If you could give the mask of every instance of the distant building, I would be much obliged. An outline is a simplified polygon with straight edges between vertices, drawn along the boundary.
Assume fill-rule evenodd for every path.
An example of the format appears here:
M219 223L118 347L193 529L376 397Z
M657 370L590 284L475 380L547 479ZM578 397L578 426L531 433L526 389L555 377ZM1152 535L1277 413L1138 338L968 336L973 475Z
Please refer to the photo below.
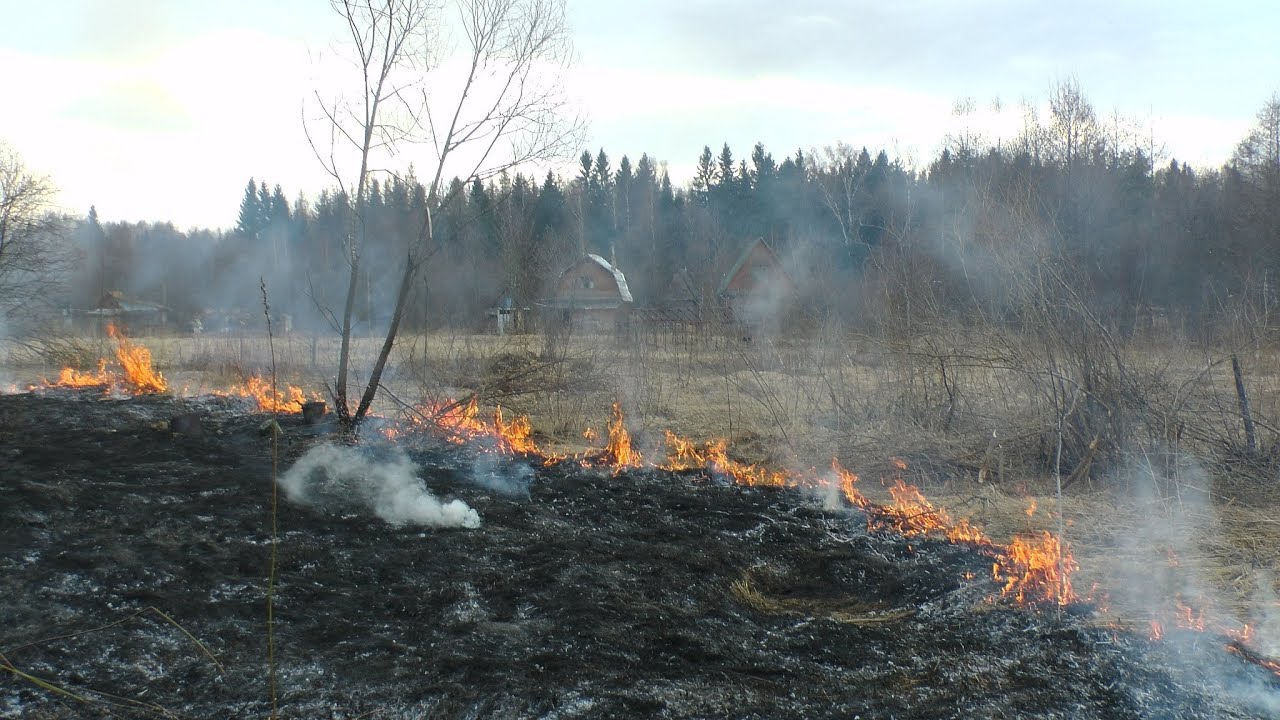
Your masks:
M774 253L762 239L757 238L744 246L733 264L724 274L717 288L717 297L730 313L735 322L749 328L765 331L776 331L782 318L788 314L795 292L794 284Z
M550 323L587 331L611 331L626 325L634 302L624 275L617 267L598 255L588 254L562 272L552 296L546 304Z
M121 291L111 291L104 294L92 309L85 313L88 318L102 323L111 322L125 332L139 333L166 328L168 324L168 316L169 308L160 304L127 298Z
M504 293L499 299L495 306L490 308L485 311L486 316L493 319L492 327L497 335L505 335L509 333L521 333L525 331L525 314L530 308L517 306L512 297Z

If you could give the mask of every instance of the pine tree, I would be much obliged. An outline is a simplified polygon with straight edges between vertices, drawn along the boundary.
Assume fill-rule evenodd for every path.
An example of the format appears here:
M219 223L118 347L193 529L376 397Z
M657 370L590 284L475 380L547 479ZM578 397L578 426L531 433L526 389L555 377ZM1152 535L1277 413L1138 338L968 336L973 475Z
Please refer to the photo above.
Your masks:
M262 227L263 210L257 184L252 177L246 187L245 194L240 205L240 209L237 223L235 229L238 234L247 239L257 240Z
M723 191L728 191L733 187L735 178L735 167L732 153L729 146L726 142L723 146L718 159L717 175L719 181L717 187Z
M705 205L708 200L710 191L716 184L716 169L713 156L709 146L705 146L699 159L691 185L695 195L701 204Z

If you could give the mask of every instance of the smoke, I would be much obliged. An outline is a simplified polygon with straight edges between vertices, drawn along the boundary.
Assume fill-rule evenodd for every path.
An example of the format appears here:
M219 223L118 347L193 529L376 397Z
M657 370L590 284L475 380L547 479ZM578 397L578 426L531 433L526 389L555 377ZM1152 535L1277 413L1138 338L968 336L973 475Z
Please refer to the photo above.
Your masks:
M1193 458L1180 454L1145 456L1128 470L1136 508L1148 509L1132 529L1122 534L1120 557L1129 559L1122 573L1129 581L1110 590L1112 599L1125 607L1152 612L1164 627L1164 642L1172 644L1196 677L1218 677L1232 695L1269 712L1280 712L1280 695L1259 680L1241 679L1242 660L1226 651L1223 632L1238 630L1247 622L1253 630L1247 644L1253 650L1273 658L1280 649L1280 608L1275 603L1274 577L1257 570L1252 578L1238 577L1235 581L1253 580L1255 590L1245 617L1233 612L1239 600L1213 582L1213 577L1222 575L1216 547L1232 534L1210 495L1211 477ZM1203 621L1204 633L1186 631Z
M528 498L530 485L534 475L533 468L524 464L513 464L506 462L502 456L496 454L481 452L476 455L472 462L471 477L474 483L506 496Z
M479 513L458 499L443 503L431 493L417 474L418 468L402 451L393 448L376 454L372 451L326 443L310 448L279 480L289 499L299 503L329 510L356 508L371 510L380 518L396 527L412 524L433 527L480 527Z

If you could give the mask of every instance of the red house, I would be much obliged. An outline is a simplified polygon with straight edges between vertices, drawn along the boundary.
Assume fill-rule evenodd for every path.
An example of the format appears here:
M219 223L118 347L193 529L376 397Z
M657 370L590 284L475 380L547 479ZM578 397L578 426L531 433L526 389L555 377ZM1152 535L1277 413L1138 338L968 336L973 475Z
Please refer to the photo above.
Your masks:
M614 330L627 322L633 302L625 277L619 269L599 255L588 254L564 270L560 276L554 294L547 304L553 315L552 322L571 326L576 329L591 331Z
M779 321L786 313L794 294L794 284L774 253L762 239L757 238L745 246L734 263L722 278L717 289L717 297L730 310L735 321L744 325L761 329L775 329Z

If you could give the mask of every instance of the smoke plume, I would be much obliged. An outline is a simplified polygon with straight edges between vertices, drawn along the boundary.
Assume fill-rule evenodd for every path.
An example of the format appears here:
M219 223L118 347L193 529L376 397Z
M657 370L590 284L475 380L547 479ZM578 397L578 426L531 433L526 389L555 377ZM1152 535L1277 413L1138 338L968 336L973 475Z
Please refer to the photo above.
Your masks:
M1128 470L1136 507L1147 508L1140 521L1123 535L1121 556L1130 559L1124 573L1131 582L1111 589L1112 597L1128 607L1151 609L1169 633L1162 642L1173 645L1198 678L1218 678L1232 695L1271 713L1280 713L1280 695L1260 679L1241 680L1242 661L1224 650L1223 629L1238 629L1244 621L1254 629L1247 645L1268 657L1280 650L1280 609L1274 603L1273 580L1269 573L1255 571L1253 596L1245 617L1232 612L1234 598L1213 583L1214 563L1210 558L1213 543L1231 535L1211 497L1212 481L1207 471L1191 456L1173 453L1165 464L1146 457ZM1206 636L1185 629L1201 623Z
M289 500L329 510L355 508L372 510L378 517L394 526L413 524L434 527L455 527L476 528L481 524L478 513L460 500L442 502L430 492L417 474L418 468L402 451L393 448L376 457L371 451L325 443L309 449L279 480Z

